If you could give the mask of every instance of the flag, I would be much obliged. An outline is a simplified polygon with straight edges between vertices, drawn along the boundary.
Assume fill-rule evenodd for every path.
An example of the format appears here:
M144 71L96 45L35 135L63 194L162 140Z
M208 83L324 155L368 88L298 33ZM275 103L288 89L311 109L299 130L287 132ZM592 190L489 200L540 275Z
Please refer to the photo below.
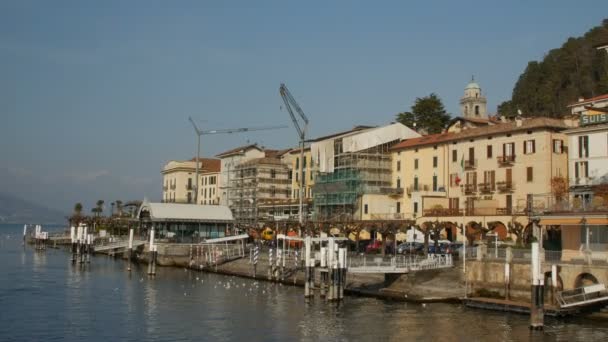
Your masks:
M456 175L455 181L456 185L460 185L460 184L462 180L461 176L462 178L464 175L464 153L463 153L460 164L461 165L461 169L459 173L459 174Z

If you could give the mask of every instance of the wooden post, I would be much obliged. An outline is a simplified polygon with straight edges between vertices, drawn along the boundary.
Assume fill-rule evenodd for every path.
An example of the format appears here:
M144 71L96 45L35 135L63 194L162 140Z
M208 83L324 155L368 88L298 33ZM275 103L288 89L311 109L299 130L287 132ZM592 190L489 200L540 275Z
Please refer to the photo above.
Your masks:
M311 275L311 242L312 242L310 236L306 236L305 239L305 298L309 298L311 295L310 281Z
M346 248L339 248L338 250L339 254L338 263L338 271L339 279L338 286L339 284L338 291L338 300L339 300L343 299L344 293L344 280L345 270L346 252Z
M127 257L128 259L128 271L131 272L131 260L133 252L133 243L134 231L132 227L130 227L129 232L128 253Z
M149 255L148 274L151 275L155 275L155 252L154 239L155 231L153 226L150 232L149 249Z

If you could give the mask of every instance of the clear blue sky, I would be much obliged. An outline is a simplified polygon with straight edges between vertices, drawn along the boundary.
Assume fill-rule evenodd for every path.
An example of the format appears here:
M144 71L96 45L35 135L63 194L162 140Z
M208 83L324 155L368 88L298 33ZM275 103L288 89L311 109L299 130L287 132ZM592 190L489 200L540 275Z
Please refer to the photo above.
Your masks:
M195 137L186 117L191 116L209 129L274 124L289 124L289 129L246 134L204 137L203 153L210 156L251 140L276 149L296 145L297 137L286 112L280 110L279 83L285 82L311 120L311 137L349 128L357 124L386 124L400 111L408 110L415 98L437 92L450 112L458 114L458 101L473 73L488 98L490 112L495 112L497 104L509 97L515 81L530 60L541 58L549 49L558 47L570 36L579 36L608 16L608 1L297 1L0 1L0 190L68 212L77 200L89 208L98 200L161 198L160 168L167 160L189 158L195 153Z

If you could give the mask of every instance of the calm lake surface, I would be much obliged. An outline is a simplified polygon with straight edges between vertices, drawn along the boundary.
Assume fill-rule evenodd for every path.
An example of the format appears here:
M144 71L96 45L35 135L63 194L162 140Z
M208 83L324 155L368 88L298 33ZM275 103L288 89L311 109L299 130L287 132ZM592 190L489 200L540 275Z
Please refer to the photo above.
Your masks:
M442 341L525 341L529 340L586 341L608 341L608 322L575 319L546 321L546 332L529 332L527 316L469 309L460 305L399 303L367 298L347 297L341 305L328 305L318 299L307 304L303 297L303 289L233 277L201 273L175 268L159 268L155 279L148 279L145 267L135 267L130 275L126 270L126 262L103 256L94 257L88 266L72 265L67 251L56 249L37 252L30 246L22 247L22 225L0 225L0 341L224 341L228 340L249 341L344 341L351 340L374 341L410 341L419 340Z

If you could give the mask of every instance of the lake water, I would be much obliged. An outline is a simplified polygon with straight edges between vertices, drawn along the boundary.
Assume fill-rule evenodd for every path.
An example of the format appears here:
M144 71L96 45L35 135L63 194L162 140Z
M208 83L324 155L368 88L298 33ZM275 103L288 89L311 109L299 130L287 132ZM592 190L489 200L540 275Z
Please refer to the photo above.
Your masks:
M126 270L126 261L98 255L87 266L71 265L69 254L65 250L51 249L38 253L30 246L22 247L22 225L0 225L0 341L224 341L228 340L249 341L346 341L350 340L373 341L408 341L419 340L442 341L495 341L558 340L608 341L608 323L578 319L562 320L548 319L545 332L529 332L527 316L469 309L460 305L444 304L413 304L347 296L340 306L317 300L307 303L303 297L303 289L264 282L173 268L158 268L156 278L148 278L145 267L135 267L130 275Z

